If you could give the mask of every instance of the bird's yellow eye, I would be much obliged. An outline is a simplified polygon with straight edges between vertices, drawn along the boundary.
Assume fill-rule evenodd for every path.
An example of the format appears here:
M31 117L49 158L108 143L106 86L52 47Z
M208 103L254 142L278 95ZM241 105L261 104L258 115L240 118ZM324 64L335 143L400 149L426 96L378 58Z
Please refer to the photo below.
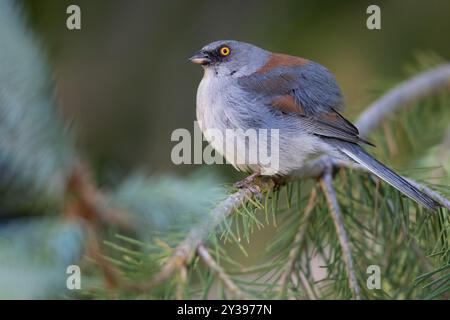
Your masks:
M222 47L221 46L219 53L220 51L220 55L224 57L229 55L230 53L230 48L226 46Z

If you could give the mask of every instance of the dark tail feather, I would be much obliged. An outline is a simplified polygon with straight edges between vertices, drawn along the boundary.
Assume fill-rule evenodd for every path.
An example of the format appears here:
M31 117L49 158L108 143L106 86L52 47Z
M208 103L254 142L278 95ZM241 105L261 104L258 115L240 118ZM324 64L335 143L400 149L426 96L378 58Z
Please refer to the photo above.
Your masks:
M343 141L334 140L333 145L337 146L343 153L359 164L363 166L368 170L407 196L425 207L435 212L440 205L440 204L427 195L423 193L400 176L375 159L369 154L362 149L359 145Z

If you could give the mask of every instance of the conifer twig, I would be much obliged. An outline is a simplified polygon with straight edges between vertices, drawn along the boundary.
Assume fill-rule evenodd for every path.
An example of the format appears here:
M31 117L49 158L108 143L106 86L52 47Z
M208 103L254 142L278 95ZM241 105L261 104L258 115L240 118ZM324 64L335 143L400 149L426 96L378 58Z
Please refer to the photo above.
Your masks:
M450 64L446 63L421 73L411 78L404 81L396 86L380 98L367 107L365 111L360 115L355 125L359 130L361 136L365 138L372 132L388 117L399 110L400 108L405 107L427 96L434 94L440 90L446 89L450 89Z
M350 242L345 228L343 219L340 207L338 202L336 193L332 184L332 175L331 170L327 170L324 174L322 178L320 179L320 183L327 200L329 208L329 211L334 221L335 226L337 235L343 252L343 257L346 267L348 275L349 280L349 284L352 289L356 300L360 300L361 298L360 288L357 281L356 275L353 264L353 260L350 246Z
M411 184L422 192L426 194L443 206L449 210L450 210L450 200L449 200L437 192L426 186L406 177L402 177L406 180Z
M245 202L247 198L252 196L256 189L254 188L243 188L234 193L220 203L212 212L211 216L202 224L192 229L187 237L175 249L173 253L164 264L161 270L150 282L135 286L135 289L140 290L147 290L167 280L177 268L186 264L201 243L209 234L213 230L238 207Z
M107 201L105 196L97 186L90 175L89 167L85 163L75 166L66 183L66 206L65 210L67 219L81 219L93 225L98 225L101 223L114 225L126 229L132 229L134 223L126 213L107 205Z
M182 300L186 299L185 297L185 293L187 281L187 274L188 274L186 265L179 268L179 272L178 277L179 280L177 284L176 296L177 300Z
M293 244L288 256L288 260L285 266L284 271L281 276L279 282L279 291L280 297L284 296L287 289L288 280L295 266L295 263L298 258L303 240L306 232L307 224L302 222L299 227L294 239ZM317 195L316 189L312 189L308 203L304 211L304 219L306 223L310 216L313 211ZM313 299L315 297L309 297Z
M222 281L225 286L232 294L235 298L240 299L245 299L245 295L239 288L230 278L225 272L222 267L219 266L209 253L208 249L201 242L197 248L197 252L202 261L206 264L211 271L216 274L218 278Z
M403 82L389 91L369 106L361 115L356 123L362 137L366 137L372 132L388 117L403 107L441 90L449 88L450 80L450 64L443 64L431 70L422 73ZM356 298L360 298L360 291L354 275L351 254L349 250L348 241L343 224L340 210L332 184L331 169L345 167L361 169L359 165L324 156L306 165L302 168L294 172L285 181L298 180L304 178L320 178L322 186L329 202L330 210L334 218L339 237L341 240L351 283ZM172 255L163 266L161 271L148 285L152 286L160 283L167 279L178 266L184 265L191 255L198 247L201 242L221 221L232 213L233 209L244 203L246 199L254 195L251 185L231 195L214 209L211 219L199 227L194 228L183 242L177 247ZM450 209L450 201L435 191L412 180L406 179L412 184L445 207ZM341 238L344 233L345 237Z
M323 174L327 167L336 168L346 168L360 170L368 172L366 168L356 163L353 163L349 161L337 160L328 156L323 156L295 171L286 181L293 181L301 179L314 178L320 178ZM422 192L430 197L437 202L442 206L450 210L450 200L445 197L438 192L410 178L403 176L402 177Z

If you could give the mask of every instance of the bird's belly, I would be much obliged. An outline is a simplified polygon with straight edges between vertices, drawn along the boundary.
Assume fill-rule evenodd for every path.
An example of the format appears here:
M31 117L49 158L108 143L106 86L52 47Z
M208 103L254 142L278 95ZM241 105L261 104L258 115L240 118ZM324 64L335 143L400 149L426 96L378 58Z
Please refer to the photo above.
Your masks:
M321 151L324 147L318 138L303 131L291 121L288 126L285 119L278 124L273 122L268 114L253 112L251 118L244 116L250 106L245 106L245 100L237 101L231 94L224 94L227 90L217 88L213 82L202 80L197 93L197 118L199 126L206 139L214 149L238 170L249 172L258 172L269 175L287 175L292 171L301 168L307 159Z
M239 113L239 109L234 101L233 97L225 93L230 91L225 89L222 83L220 89L215 85L214 81L210 81L203 79L199 87L197 94L197 118L198 124L204 136L209 143L227 162L231 164L237 169L241 171L250 172L260 171L260 166L257 159L253 159L250 155L255 155L258 151L255 146L258 144L257 137L245 134L248 129L251 129Z

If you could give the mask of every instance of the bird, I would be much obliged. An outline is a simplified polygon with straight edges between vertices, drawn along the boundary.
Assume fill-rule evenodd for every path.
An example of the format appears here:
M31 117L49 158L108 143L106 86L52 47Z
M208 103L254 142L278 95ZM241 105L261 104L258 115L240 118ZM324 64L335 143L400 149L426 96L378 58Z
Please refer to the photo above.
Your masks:
M366 169L427 209L434 211L441 205L370 155L362 146L373 145L361 137L357 128L340 114L345 106L342 92L333 73L319 63L300 57L279 53L273 53L252 44L233 40L220 40L208 44L188 59L193 63L201 65L205 71L197 89L196 104L196 115L198 124L206 139L213 148L238 170L249 173L252 178L260 175L279 176L287 176L296 170L300 169L313 159L323 155L358 164ZM236 135L236 140L229 140L223 135L230 130L248 131L277 130L277 150L270 151L278 157L277 165L271 167L261 161L249 161L250 156L258 150L245 135ZM235 148L239 144L244 148Z

